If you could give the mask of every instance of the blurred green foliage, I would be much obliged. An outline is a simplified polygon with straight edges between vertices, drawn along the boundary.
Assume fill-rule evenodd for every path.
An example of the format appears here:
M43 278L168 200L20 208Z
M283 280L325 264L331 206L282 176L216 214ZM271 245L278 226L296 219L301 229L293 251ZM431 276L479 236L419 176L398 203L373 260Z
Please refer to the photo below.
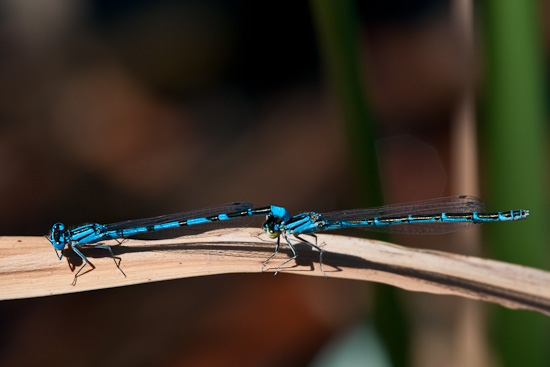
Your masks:
M548 87L545 83L540 19L537 8L540 4L534 1L506 1L486 0L484 4L484 15L483 20L487 61L486 98L482 107L484 113L480 123L482 134L481 155L482 178L484 183L484 197L490 202L492 207L530 209L530 218L523 225L503 228L487 228L486 246L490 246L490 255L495 259L549 270L548 231L546 222L549 214L548 199L548 120L545 96ZM547 345L550 328L549 318L530 312L522 312L493 307L491 338L498 354L498 361L505 366L550 366L550 354Z

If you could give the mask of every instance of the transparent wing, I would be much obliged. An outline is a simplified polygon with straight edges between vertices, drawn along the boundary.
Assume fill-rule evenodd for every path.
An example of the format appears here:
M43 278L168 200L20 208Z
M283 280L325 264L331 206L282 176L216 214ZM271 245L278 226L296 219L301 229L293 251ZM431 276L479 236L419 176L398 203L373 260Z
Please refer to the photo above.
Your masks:
M378 207L330 212L321 214L320 220L326 220L327 222L350 221L366 221L375 217L380 219L387 218L396 218L411 215L437 215L443 213L460 213L485 212L485 204L479 199L473 196L465 195L459 195L401 204L389 205ZM480 223L464 221L465 222L441 222L419 223L403 223L391 225L371 226L366 226L356 227L366 230L391 233L424 234L440 234L460 231L474 226Z
M462 222L442 222L420 223L404 223L392 225L372 226L367 226L355 227L363 230L387 233L400 234L417 234L419 235L426 234L426 235L451 233L460 231L482 224L479 222L471 222L466 221Z
M466 195L459 196L452 196L414 202L361 209L356 209L330 212L321 214L323 219L330 220L336 219L339 220L350 220L371 219L375 217L395 217L412 214L423 214L442 213L446 212L451 213L485 212L485 204L475 197Z
M129 220L105 225L107 231L150 226L177 221L182 221L199 218L206 218L228 213L246 212L250 209L254 209L256 207L249 203L236 202L202 209L173 214L141 219ZM214 229L222 228L243 227L248 225L254 221L254 217L242 214L243 216L221 221L217 221L208 223L203 223L161 230L160 231L148 232L137 234L129 237L144 239L164 239L205 232Z

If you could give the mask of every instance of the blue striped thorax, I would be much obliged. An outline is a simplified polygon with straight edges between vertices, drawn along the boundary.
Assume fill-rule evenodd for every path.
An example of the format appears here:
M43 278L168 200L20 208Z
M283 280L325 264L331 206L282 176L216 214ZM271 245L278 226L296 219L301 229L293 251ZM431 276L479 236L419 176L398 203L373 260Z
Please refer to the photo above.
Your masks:
M63 223L57 223L53 225L51 236L48 238L50 242L56 250L63 250L66 245L70 243L77 244L85 244L97 242L103 239L107 239L103 230L104 226L97 224L89 224L70 230L66 229Z

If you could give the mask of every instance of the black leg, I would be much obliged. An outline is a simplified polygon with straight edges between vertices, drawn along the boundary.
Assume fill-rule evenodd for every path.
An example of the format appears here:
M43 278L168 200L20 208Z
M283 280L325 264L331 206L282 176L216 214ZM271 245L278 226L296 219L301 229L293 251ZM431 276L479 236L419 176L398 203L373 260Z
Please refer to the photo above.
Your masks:
M115 264L125 277L126 277L126 275L120 267L121 259L114 256L114 255L111 248L109 246L105 245L95 245L90 247L97 248L102 248L108 250L112 259L113 259ZM116 259L117 260L118 258L119 262L117 263Z
M75 275L72 285L75 286L77 278L87 263L93 268L82 274L84 274L95 269L95 266L77 249L76 245L71 245L71 247L76 254L83 260L83 265L79 269ZM108 250L112 259L117 267L126 278L126 275L120 267L121 258L118 258L119 262L117 264L117 257L115 257L110 247L106 245L86 245L86 247L91 248L100 248Z
M323 251L318 245L317 247L317 236L314 234L308 234L311 236L315 239L315 244L312 243L304 239L298 234L294 234L295 237L301 241L306 243L316 249L319 253L319 257L320 271L328 278L327 274L324 272L322 259Z
M75 286L77 279L78 276L84 267L89 263L89 265L93 268L87 271L87 272L92 270L95 269L95 266L90 262L88 260L77 248L76 245L71 244L71 247L74 252L83 260L83 264L79 269L75 275L73 280L72 285Z
M63 250L58 251L57 249L54 249L56 253L56 255L60 261L63 257Z
M293 256L279 265L275 273L273 274L275 275L278 273L282 266L283 266L287 263L295 259L296 259L297 255L296 251L294 247L288 238L288 237L285 231L282 235L284 236L286 241L290 248L293 254Z
M263 263L262 268L262 273L264 270L264 268L267 263L271 259L278 253L280 246L280 235L277 239L276 249L275 250L273 254L266 259Z

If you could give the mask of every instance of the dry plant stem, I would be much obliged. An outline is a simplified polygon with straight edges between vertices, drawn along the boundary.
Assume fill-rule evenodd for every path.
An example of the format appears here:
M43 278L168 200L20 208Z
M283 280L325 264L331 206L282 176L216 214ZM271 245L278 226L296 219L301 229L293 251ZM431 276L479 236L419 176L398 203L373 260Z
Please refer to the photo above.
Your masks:
M68 264L78 268L81 264L78 257L69 251L63 261L58 260L51 245L44 237L0 237L0 300L16 299L77 292L164 280L217 274L261 272L263 262L275 249L274 241L255 236L259 230L246 228L206 233L200 236L191 236L168 240L156 241L128 240L119 245L111 242L114 254L122 259L121 267L127 275L126 279L115 266L107 251L99 249L84 250L85 255L95 266L95 270L86 272L92 267L87 267L78 278L76 286L72 286L73 275ZM550 272L496 261L441 252L406 248L388 243L359 238L320 234L317 242L323 249L323 268L329 278L352 279L385 283L413 291L454 295L496 303L509 308L526 309L550 315ZM282 268L282 272L325 277L319 270L319 254L306 244L294 241L298 254L297 262L290 262ZM281 252L266 265L265 272L273 273L278 265L290 256L289 247L281 243Z

